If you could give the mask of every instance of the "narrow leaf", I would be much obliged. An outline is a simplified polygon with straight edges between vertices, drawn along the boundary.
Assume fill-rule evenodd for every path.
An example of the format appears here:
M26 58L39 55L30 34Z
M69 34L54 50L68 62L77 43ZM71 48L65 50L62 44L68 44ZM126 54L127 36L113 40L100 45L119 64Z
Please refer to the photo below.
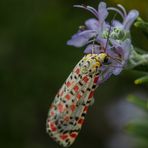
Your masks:
M129 133L136 136L137 137L144 139L148 139L148 122L143 122L139 123L130 123L126 125L125 130Z
M148 111L148 100L145 100L133 95L129 95L128 97L128 101L135 104L136 105L142 108L142 109L146 109L144 110Z
M141 28L148 36L148 22L146 22L141 18L139 17L135 23L135 26Z
M148 75L145 76L140 78L139 78L134 81L135 84L139 84L148 83Z

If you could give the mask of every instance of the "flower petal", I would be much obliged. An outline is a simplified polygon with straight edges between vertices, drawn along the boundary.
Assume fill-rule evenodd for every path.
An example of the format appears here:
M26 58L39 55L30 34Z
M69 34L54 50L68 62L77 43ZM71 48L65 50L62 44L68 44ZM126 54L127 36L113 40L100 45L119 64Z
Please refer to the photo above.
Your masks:
M127 60L130 52L131 44L131 40L130 39L126 39L126 40L120 43L113 39L110 39L111 42L114 47L114 52L120 55L123 59L125 62Z
M102 2L100 2L98 8L98 17L100 22L104 22L104 21L108 15L108 12L106 7L106 3Z
M101 38L103 37L98 36L96 39L96 41L100 44L102 48L105 48L107 43L107 39Z
M117 65L116 65L115 69L113 71L113 75L115 75L116 76L120 74L123 69L123 67L119 64Z
M124 60L128 60L128 59L130 52L132 46L131 41L130 39L126 39L121 45L123 52Z
M94 53L95 54L99 54L100 52L100 47L101 46L97 45L93 44L95 45L91 44L89 45L88 45L84 51L85 54Z
M139 15L139 12L136 10L131 10L125 19L123 23L124 29L129 30L131 26L136 19Z
M113 68L114 67L109 67L106 69L105 67L104 70L101 70L102 72L99 77L98 82L97 80L97 85L100 85L101 84L110 78L112 74Z
M120 43L119 43L115 40L111 39L111 42L114 47L113 51L116 56L115 55L112 57L115 59L112 64L115 67L113 71L113 74L116 75L120 74L120 72L121 72L128 61L129 56L130 52L131 45L131 41L130 39L126 39L126 40ZM116 57L119 59L121 59L121 60L119 63L118 60L116 62Z
M119 28L123 29L121 28L123 28L123 24L120 22L116 20L113 20L112 23L113 26Z
M87 44L90 38L94 37L96 35L96 31L92 30L88 30L80 32L79 32L71 37L73 38L71 39L67 42L67 45L69 45L77 47L81 47Z
M93 19L87 19L89 20L85 21L85 25L86 25L88 29L93 30L98 30L99 26L98 20L91 18Z

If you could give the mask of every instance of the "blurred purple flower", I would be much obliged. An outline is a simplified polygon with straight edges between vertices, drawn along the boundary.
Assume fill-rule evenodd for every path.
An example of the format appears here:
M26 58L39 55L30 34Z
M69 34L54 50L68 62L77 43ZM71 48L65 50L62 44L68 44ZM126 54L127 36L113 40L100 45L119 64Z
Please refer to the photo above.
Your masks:
M118 4L117 6L121 9L114 8L112 7L108 7L107 10L112 10L118 13L123 18L123 22L122 23L116 20L113 21L113 26L116 26L121 28L122 29L129 31L131 26L132 26L133 22L135 21L139 14L140 13L136 10L132 10L127 14L126 10L125 9L122 5Z
M73 38L66 43L69 45L71 45L77 47L81 47L87 44L88 44L90 39L97 36L98 39L99 39L98 37L101 35L106 28L109 28L109 24L108 26L105 22L106 17L108 16L108 12L106 6L107 5L103 2L101 2L98 7L98 11L91 7L90 6L76 5L73 7L77 7L85 9L89 11L94 14L97 18L98 19L93 18L89 19L85 22L86 30L79 30L76 34L71 37Z
M125 9L122 5L118 5L117 4L118 8L110 7L106 8L106 3L102 2L100 2L97 10L92 7L88 6L80 5L75 5L74 7L82 8L87 10L94 14L96 18L92 18L85 21L85 29L81 29L74 35L72 37L67 43L69 45L77 47L81 47L86 46L84 53L93 53L91 52L98 54L102 52L106 52L109 55L110 59L110 65L103 65L101 68L102 73L102 77L99 81L99 83L101 83L109 78L112 74L117 75L120 73L127 63L130 54L130 50L132 46L131 42L130 33L130 28L133 23L138 16L139 14L137 10L132 10L127 14L126 10ZM108 13L111 10L116 12L114 16L115 18L116 14L118 14L122 17L123 21L122 23L114 18L110 25L106 20Z

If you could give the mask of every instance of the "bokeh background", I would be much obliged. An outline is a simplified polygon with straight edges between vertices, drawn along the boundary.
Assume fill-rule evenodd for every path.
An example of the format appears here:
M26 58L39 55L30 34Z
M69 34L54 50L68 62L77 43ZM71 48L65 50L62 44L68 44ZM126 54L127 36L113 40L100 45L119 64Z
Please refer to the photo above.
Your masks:
M48 109L57 91L78 61L82 58L84 49L79 49L67 46L66 42L77 30L79 25L82 25L86 19L87 19L93 16L87 12L71 7L75 4L88 4L97 7L99 0L14 0L1 0L0 3L0 82L1 86L0 97L0 148L59 148L59 146L49 138L45 131L45 125ZM145 113L126 101L127 94L136 94L148 98L148 86L135 86L133 82L136 78L142 74L135 71L129 70L116 77L114 76L98 88L95 95L95 104L90 109L83 128L76 141L71 148L76 148L83 147L88 148L92 147L97 148L132 148L136 144L136 140L125 133L122 128L128 121L137 118L145 118ZM123 4L127 10L134 9L139 9L142 18L148 20L148 0L136 0L132 1L128 0L106 0L109 6L114 6L118 3ZM147 50L148 48L147 38L142 34L141 30L133 28L132 33L133 43L138 46Z

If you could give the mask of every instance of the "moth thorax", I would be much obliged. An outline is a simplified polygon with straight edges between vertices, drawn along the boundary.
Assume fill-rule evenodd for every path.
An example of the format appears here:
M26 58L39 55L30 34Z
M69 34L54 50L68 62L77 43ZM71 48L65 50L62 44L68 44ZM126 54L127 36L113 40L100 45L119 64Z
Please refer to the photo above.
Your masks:
M89 73L97 73L98 68L100 68L101 64L99 58L97 54L90 54L86 55L85 59L84 57L82 68L81 66L82 73L86 73L84 74Z

